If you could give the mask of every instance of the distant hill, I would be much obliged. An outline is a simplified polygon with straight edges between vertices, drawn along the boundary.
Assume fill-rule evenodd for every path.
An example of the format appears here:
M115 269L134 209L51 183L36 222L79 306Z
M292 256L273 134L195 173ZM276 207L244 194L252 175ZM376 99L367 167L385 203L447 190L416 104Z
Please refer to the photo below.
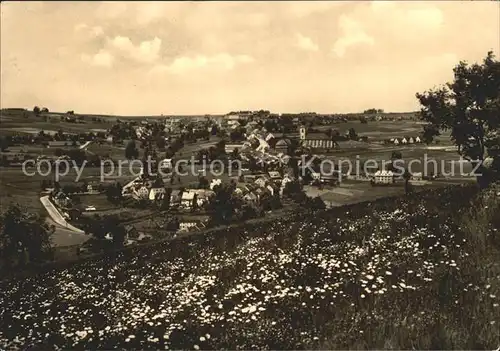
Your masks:
M154 119L181 118L193 118L216 117L222 117L226 115L216 114L207 114L185 115L174 114L170 115L145 115L141 116L125 115L89 114L84 113L74 113L73 116L78 117L89 118L98 117L96 118L117 119ZM321 113L313 114L309 116L311 118L315 116L321 117L322 116L342 116L351 119L359 118L363 116L374 116L376 115L389 118L398 117L405 119L413 118L417 116L418 112L396 112L370 113L361 113ZM4 108L0 110L1 115L10 117L21 116L26 113L32 113L32 110L21 108ZM65 115L68 113L66 112L55 112L51 111L47 113L42 114L55 117ZM301 113L289 113L285 112L281 114L296 115L301 115Z

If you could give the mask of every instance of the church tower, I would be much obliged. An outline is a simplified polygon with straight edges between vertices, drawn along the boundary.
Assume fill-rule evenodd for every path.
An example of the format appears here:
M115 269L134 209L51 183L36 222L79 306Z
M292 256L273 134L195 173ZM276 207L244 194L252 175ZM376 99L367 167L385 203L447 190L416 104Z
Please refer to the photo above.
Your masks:
M301 125L299 129L300 140L302 141L306 139L306 129L304 125Z

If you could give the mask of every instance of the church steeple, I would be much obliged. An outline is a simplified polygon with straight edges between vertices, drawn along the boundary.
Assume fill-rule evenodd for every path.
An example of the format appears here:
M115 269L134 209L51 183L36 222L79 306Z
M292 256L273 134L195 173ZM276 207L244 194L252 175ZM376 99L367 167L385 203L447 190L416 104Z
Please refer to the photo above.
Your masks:
M299 130L300 140L305 140L306 138L306 127L302 124L301 126L300 124Z

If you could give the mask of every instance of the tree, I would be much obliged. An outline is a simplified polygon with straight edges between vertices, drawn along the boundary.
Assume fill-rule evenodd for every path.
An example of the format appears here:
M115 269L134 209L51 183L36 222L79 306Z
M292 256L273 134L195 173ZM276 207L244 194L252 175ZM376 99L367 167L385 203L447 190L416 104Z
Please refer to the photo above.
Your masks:
M287 182L283 190L284 195L291 197L292 197L297 194L303 192L303 188L301 184L296 180L294 180L290 182Z
M87 159L86 153L84 150L76 149L70 149L65 152L66 155L77 164L80 165Z
M168 210L170 207L170 203L172 191L172 189L168 187L165 189L165 193L162 200L161 206L161 210Z
M130 160L131 159L136 159L139 155L139 153L136 147L135 141L131 140L127 143L125 150L125 157Z
M218 134L219 130L217 126L217 125L214 124L211 128L211 135L214 136Z
M106 189L106 196L108 201L113 204L118 204L123 200L122 193L123 188L119 182L116 183L111 185Z
M119 224L116 226L111 230L113 245L117 247L120 247L124 245L125 239L127 234L125 229L123 225Z
M432 135L429 131L450 130L453 143L458 147L459 154L473 165L479 167L479 173L483 175L477 177L478 182L481 187L486 186L493 180L498 179L500 167L500 64L491 51L489 52L483 62L470 65L462 60L453 70L454 74L454 81L441 87L415 94L421 105L420 118L429 124L428 133Z
M54 155L58 157L59 157L65 154L64 152L65 151L59 148L58 148L54 150Z
M237 210L241 208L242 204L240 199L234 195L235 184L231 183L232 184L222 184L218 186L214 187L215 195L209 206L209 210L211 211L211 219L213 224L220 224L227 223L232 220Z
M404 158L402 156L402 155L401 151L393 151L391 155L391 160L396 160Z
M305 204L304 204L306 208L314 210L322 210L326 208L326 206L323 200L318 196L317 196L313 198L307 198L307 200Z
M433 141L435 136L439 136L440 135L439 128L436 126L432 124L426 124L428 125L424 125L423 130L421 135L422 137L422 141L428 145L429 144Z
M36 263L48 260L52 258L51 235L54 231L45 222L44 218L36 214L30 213L16 205L11 205L0 217L0 265L3 267L11 267L28 263Z
M354 140L358 139L357 138L357 134L354 128L350 128L348 133L349 137L349 139Z
M199 179L199 188L202 189L208 189L209 187L209 182L206 177L202 176L200 176Z
M391 155L391 160L389 164L387 166L387 170L394 172L400 171L398 174L399 175L403 175L401 165L398 167L397 168L394 164L396 163L399 164L403 163L401 162L403 159L402 154L401 152L396 150L397 151L393 151Z
M156 139L156 145L160 150L164 150L166 145L165 138L163 136L159 135L158 135Z
M409 182L411 179L411 174L409 170L409 169L406 168L404 171L403 176L403 178L405 182L405 194L408 195L409 195L411 191L410 182Z
M41 111L39 106L34 106L33 110L33 114L34 112L35 116L38 116L40 114L40 110Z
M8 141L5 137L1 136L0 137L0 149L2 152L6 151L9 146L9 142Z
M243 128L240 127L230 132L230 138L232 142L244 140L245 139L244 132L245 132Z

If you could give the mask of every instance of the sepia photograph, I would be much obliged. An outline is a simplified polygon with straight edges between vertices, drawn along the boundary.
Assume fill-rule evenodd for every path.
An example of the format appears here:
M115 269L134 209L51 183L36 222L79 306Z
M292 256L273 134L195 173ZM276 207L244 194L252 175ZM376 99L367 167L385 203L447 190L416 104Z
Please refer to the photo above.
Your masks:
M0 28L0 350L500 350L500 0L491 1L361 1L232 1L1 1Z

